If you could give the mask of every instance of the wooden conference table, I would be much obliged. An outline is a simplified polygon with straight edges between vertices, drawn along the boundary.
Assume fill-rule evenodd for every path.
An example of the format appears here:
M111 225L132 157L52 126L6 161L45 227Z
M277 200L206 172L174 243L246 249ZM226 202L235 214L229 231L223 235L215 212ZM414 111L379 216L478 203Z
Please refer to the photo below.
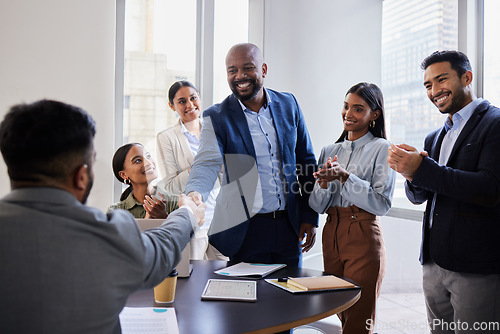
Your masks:
M201 301L201 294L209 278L227 279L213 272L227 266L226 261L192 261L193 269L190 278L178 278L175 300L169 307L175 307L180 334L196 334L275 333L313 322L345 310L356 302L360 296L361 288L348 290L316 292L293 294L272 285L261 279L257 281L257 302L216 301ZM155 303L153 289L138 292L130 296L127 302L128 307L165 307ZM293 267L285 267L265 277L267 278L313 276L319 276L324 274L320 271Z

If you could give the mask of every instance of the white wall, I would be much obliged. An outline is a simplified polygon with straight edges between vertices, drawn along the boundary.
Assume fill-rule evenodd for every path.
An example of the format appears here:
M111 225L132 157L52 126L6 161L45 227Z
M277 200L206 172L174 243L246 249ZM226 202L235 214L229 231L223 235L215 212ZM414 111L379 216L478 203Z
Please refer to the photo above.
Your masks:
M96 146L97 152L94 188L89 199L89 204L105 210L110 203L112 191L113 179L110 160L114 150L113 142L115 38L115 0L47 0L41 1L19 0L14 1L0 0L0 116L1 120L10 106L22 102L31 102L43 98L55 99L81 107L89 112L97 122ZM10 186L4 162L0 158L0 197L9 192Z
M249 40L263 48L265 61L268 66L268 75L265 79L265 86L281 91L291 92L296 96L304 114L317 158L322 147L334 142L340 135L343 128L340 114L346 91L353 85L361 81L373 82L380 86L381 80L381 49L382 1L366 0L333 1L328 0L250 0L250 19ZM312 250L304 256L304 267L322 270L321 233L326 216L320 217L320 226L317 230L317 241Z
M295 94L303 110L315 150L318 157L322 147L335 141L342 131L340 113L346 91L353 85L361 81L371 82L381 85L381 45L382 1L366 0L335 1L329 0L273 0L264 2L264 34L261 40L250 33L250 38L259 43L263 41L265 61L268 65L268 75L265 81L265 85L280 91L288 91ZM250 22L258 22L258 17L250 17ZM255 11L250 11L253 15L256 15Z

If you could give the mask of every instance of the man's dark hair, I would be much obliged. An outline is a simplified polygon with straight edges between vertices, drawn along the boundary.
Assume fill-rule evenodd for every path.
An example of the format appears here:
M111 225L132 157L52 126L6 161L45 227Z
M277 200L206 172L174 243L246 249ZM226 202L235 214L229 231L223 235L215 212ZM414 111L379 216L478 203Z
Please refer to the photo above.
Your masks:
M449 50L444 51L436 51L424 59L420 67L424 70L429 66L436 63L445 62L450 62L452 69L456 71L460 78L466 71L472 71L472 69L468 57L463 53L459 51Z
M4 119L0 124L0 149L6 164L11 181L24 182L39 182L49 179L59 182L64 181L73 170L84 163L90 164L93 153L93 141L95 134L95 123L91 116L80 108L57 101L42 100L29 104L21 104L11 107Z

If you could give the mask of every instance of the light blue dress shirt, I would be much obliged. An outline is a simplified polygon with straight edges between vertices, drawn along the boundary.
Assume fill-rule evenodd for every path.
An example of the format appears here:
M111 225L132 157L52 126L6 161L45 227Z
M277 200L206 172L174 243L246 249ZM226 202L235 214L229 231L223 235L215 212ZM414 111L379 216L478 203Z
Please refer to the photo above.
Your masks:
M256 160L259 179L253 207L253 212L265 213L280 210L284 210L286 206L286 197L284 191L285 177L282 170L282 161L279 149L279 144L273 120L268 106L272 103L265 89L266 102L264 106L260 108L258 113L250 110L240 101L238 100L244 112L248 125L252 139L256 154Z
M441 165L446 165L454 145L463 128L464 128L467 122L478 105L481 103L482 99L478 98L470 103L459 111L454 114L451 119L447 117L444 125L446 132L442 142L441 147L439 159L438 163Z
M328 188L322 189L317 182L309 199L309 206L319 213L324 213L330 207L347 207L354 205L378 216L386 214L391 207L396 174L388 165L387 160L390 142L382 138L375 137L369 132L362 137L354 141L347 140L324 147L319 158L319 165L321 169L330 156L332 160L337 154L339 164L351 175L343 185L338 179L330 182Z
M476 108L484 99L477 98L460 110L454 114L451 119L447 116L444 126L446 133L443 139L440 150L439 161L438 160L439 165L445 166L447 163L452 150L462 130L465 126L467 122ZM433 213L437 194L435 193L433 197L431 209L429 217L429 228L432 227L433 221Z

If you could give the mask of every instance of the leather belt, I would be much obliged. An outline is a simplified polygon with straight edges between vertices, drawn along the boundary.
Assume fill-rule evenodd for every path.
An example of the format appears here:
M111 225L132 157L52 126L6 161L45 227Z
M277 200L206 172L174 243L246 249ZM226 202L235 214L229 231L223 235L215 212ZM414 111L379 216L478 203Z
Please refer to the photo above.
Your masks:
M259 213L255 215L255 217L270 218L274 219L278 219L283 218L287 216L287 210L280 210L276 211L267 213Z
M362 219L360 220L371 219L375 219L376 216L356 206L353 205L349 207L329 207L326 211L325 213L329 215L335 216L339 218L343 218L350 217L350 219L355 220Z

